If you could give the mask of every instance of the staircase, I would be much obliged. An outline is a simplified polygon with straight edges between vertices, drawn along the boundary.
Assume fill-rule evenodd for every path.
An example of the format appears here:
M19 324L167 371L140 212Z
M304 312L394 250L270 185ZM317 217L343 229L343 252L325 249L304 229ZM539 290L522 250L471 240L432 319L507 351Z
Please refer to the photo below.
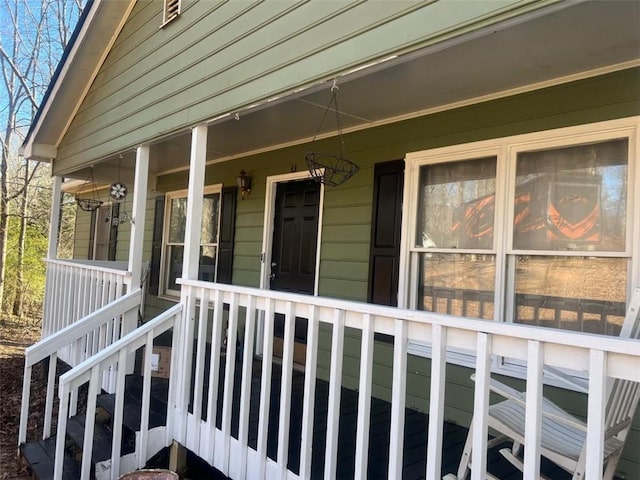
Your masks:
M96 412L94 416L93 438L90 477L97 479L110 478L111 458L113 438L113 420L116 404L116 394L102 393L96 399ZM139 435L141 423L143 376L131 374L125 378L125 387L121 447L121 466L130 465L134 471L137 464L136 445ZM86 423L86 411L67 419L63 470L63 479L77 479L81 477L81 462ZM38 480L53 479L55 450L55 437L50 437L44 440L25 443L19 447L24 460ZM167 414L168 379L152 378L149 408L149 431L151 438L164 438ZM164 448L164 442L155 442L146 452L150 458Z
M152 353L158 337L173 329L172 343L176 346L182 307L178 304L114 342L105 341L115 337L126 315L130 314L140 296L135 296L120 299L27 349L25 353L25 368L19 438L20 452L36 478L43 479L117 479L123 474L145 467L148 461L171 442L171 405L175 405L174 388L170 379L152 375ZM45 402L30 402L32 368L42 361L49 361ZM27 441L28 412L43 405L44 410L41 440ZM81 360L72 368L61 375L58 356L63 352ZM57 385L59 399L57 425L53 436L54 394ZM170 370L176 372L178 355L172 354ZM91 355L85 355L90 347Z

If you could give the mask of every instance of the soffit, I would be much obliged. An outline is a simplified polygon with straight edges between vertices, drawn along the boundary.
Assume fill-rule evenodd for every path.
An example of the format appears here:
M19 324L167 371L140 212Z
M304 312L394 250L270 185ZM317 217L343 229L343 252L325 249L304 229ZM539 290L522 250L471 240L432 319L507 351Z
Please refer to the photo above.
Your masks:
M61 61L60 69L49 88L25 143L56 146L83 99L127 16L135 0L123 0L115 1L95 0L86 5L87 15L77 27L77 39L71 42Z

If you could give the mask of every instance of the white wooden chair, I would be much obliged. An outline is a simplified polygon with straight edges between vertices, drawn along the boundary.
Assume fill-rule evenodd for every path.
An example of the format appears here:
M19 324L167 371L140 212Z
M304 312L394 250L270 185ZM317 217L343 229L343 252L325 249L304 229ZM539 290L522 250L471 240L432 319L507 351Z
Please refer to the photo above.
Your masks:
M586 423L568 413L547 399L543 398L541 444L540 451L542 455L573 475L573 480L584 479L586 455ZM490 389L506 399L489 407L488 416L488 426L501 434L487 443L489 448L509 440L513 442L512 447L500 449L500 453L522 472L523 468L523 448L525 424L526 398L525 392L520 392L491 378ZM605 426L604 464L605 470L602 478L609 480L613 478L640 396L640 383L615 379L611 382L606 409ZM640 288L635 288L620 334L621 338L640 339ZM465 479L471 468L472 439L472 422L456 477L452 474L444 476L446 480ZM559 377L579 391L587 393L587 382L570 376L557 369L545 367L545 374ZM487 478L496 478L487 473Z

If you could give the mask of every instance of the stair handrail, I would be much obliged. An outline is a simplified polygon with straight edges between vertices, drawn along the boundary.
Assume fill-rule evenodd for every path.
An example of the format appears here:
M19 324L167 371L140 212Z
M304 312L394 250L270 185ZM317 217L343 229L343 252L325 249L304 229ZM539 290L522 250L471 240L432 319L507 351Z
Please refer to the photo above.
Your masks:
M25 365L24 370L20 422L19 426L18 445L25 443L26 439L31 386L32 366L49 357L49 362L44 420L43 439L48 438L51 434L51 430L56 369L58 354L62 349L75 346L77 353L82 346L78 343L97 331L100 338L102 328L104 329L103 346L98 338L97 348L105 348L111 343L108 338L109 328L105 327L116 318L137 315L138 310L142 296L140 289L125 295L44 339L30 346L25 349ZM118 331L114 332L115 325L111 325L111 340L117 340L120 335Z
M154 338L159 335L173 328L173 336L172 345L177 345L179 333L179 320L182 314L182 305L178 303L128 334L59 377L59 400L58 423L54 463L54 479L62 478L66 428L66 420L70 412L69 406L71 393L85 383L89 381L84 439L82 450L81 479L89 478L93 444L94 422L87 420L95 416L96 402L99 391L98 381L101 371L117 363L116 376L115 407L113 421L113 430L111 464L111 478L119 478L123 414L126 367L132 353L140 347L145 346L145 352L143 364L143 385L140 433L140 444L135 451L146 452L148 439L149 409L151 386L151 357ZM171 377L169 383L167 422L171 421L171 409L175 402L175 386ZM170 372L175 372L177 368L178 355L175 351L171 356ZM165 443L169 446L171 429L167 424ZM142 468L147 460L138 455L138 467Z

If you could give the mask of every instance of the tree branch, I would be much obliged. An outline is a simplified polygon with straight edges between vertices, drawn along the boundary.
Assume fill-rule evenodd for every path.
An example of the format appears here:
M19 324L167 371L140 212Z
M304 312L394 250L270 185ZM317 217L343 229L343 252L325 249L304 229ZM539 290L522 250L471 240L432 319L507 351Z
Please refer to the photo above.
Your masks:
M33 107L36 108L38 107L38 103L34 96L33 96L20 71L14 63L12 59L8 55L0 43L0 54L7 62L11 68L14 72L17 78L22 85L25 90L27 95L31 102Z
M10 201L22 195L29 186L30 183L34 177L37 171L41 164L40 162L36 162L35 166L31 172L28 179L22 187L11 195L7 197L7 201Z

